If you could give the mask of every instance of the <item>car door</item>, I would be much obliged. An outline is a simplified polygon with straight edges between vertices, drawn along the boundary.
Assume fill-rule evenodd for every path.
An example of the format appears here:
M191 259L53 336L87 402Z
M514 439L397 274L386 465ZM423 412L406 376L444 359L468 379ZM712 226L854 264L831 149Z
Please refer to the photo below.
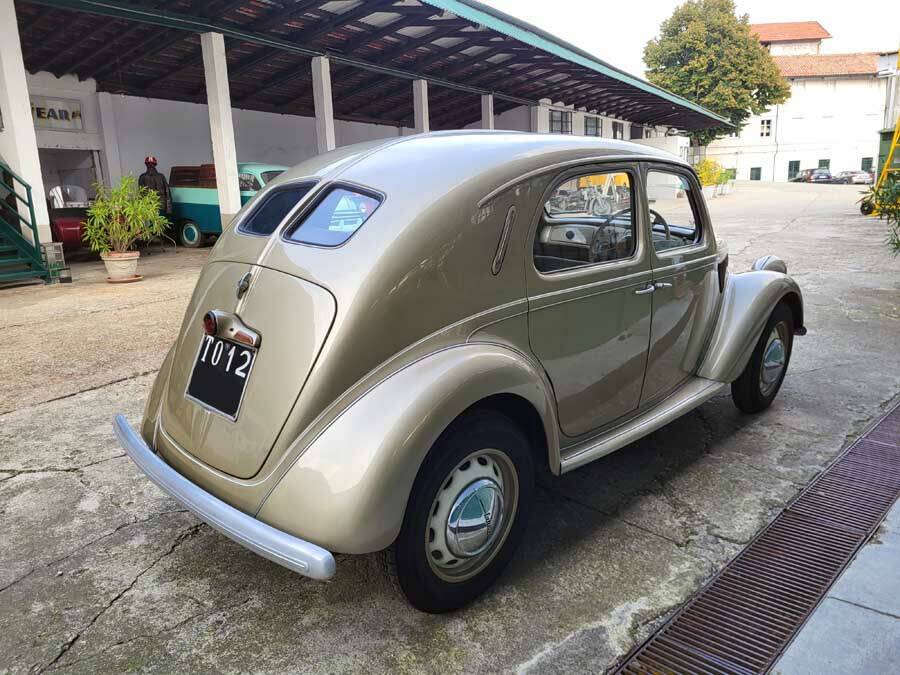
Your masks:
M561 173L551 184L531 231L532 254L526 257L526 281L529 305L529 333L532 350L547 372L555 392L561 429L568 437L584 434L638 408L650 334L651 298L651 266L642 224L645 220L644 210L632 208L639 203L640 185L637 165L586 166Z
M649 257L653 268L652 321L649 354L641 401L642 407L664 397L695 372L713 321L719 294L716 260L716 244L696 178L689 170L674 165L648 164L643 166L649 240Z

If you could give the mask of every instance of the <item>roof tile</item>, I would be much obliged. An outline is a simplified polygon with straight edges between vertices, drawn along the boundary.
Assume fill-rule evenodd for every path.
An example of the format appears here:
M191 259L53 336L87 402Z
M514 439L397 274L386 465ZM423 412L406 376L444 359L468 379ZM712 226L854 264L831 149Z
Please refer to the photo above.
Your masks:
M785 22L750 24L751 33L757 35L759 41L765 43L778 42L819 40L832 37L818 21L807 21L805 22Z
M844 76L855 75L873 75L878 72L878 64L879 56L878 52L866 53L803 55L773 55L773 59L784 77L793 78L802 77Z

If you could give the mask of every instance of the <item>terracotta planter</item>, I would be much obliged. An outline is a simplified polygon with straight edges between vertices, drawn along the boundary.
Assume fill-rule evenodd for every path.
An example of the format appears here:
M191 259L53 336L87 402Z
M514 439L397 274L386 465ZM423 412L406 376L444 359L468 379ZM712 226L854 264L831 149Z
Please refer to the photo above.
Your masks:
M104 262L107 270L108 276L107 281L113 283L128 281L138 280L137 267L140 254L139 250L120 253L116 252L101 253L101 258Z

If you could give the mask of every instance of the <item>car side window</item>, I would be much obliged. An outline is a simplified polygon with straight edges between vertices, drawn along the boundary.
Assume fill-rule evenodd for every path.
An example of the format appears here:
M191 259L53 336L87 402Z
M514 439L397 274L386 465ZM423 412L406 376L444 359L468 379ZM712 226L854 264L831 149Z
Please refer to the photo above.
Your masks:
M278 189L269 193L259 205L255 207L248 217L239 225L238 230L242 232L259 235L270 235L308 192L314 186L310 184L301 184Z
M257 191L261 189L261 186L258 180L254 175L247 173L240 173L238 177L239 179L239 191Z
M635 253L637 243L634 214L632 208L634 201L634 187L631 175L624 171L588 173L568 178L556 185L544 205L533 246L534 263L539 272L548 273L629 258Z
M691 184L684 175L676 173L652 168L647 174L646 188L649 210L652 244L658 254L669 250L693 245L700 242L702 236L697 206L697 195L693 194Z

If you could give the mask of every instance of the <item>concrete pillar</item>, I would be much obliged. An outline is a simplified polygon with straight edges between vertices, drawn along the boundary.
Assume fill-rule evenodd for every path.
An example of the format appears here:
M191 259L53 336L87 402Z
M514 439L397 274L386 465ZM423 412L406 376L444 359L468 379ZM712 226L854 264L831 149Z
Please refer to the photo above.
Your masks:
M241 206L229 84L223 34L218 33L205 33L200 36L203 58L213 154L216 176L220 215L223 229L228 225Z
M97 96L101 129L103 140L103 151L105 174L105 180L111 185L115 185L121 180L122 174L121 160L111 94L107 92L99 92Z
M330 60L326 57L314 57L311 61L318 153L324 153L336 148L330 69Z
M481 129L494 129L494 99L492 94L481 94Z
M0 109L3 121L3 129L0 133L0 158L17 174L30 184L38 236L41 242L46 243L52 240L49 224L49 218L33 121L14 3L14 0L0 0ZM22 223L22 234L32 241L32 231ZM27 208L19 208L23 217L29 217ZM18 192L24 196L24 190L15 184Z
M549 133L549 108L544 105L538 105L530 106L530 113L531 117L530 130L535 133Z
M427 80L413 80L413 91L414 109L415 129L417 133L426 133L430 130L429 123Z

